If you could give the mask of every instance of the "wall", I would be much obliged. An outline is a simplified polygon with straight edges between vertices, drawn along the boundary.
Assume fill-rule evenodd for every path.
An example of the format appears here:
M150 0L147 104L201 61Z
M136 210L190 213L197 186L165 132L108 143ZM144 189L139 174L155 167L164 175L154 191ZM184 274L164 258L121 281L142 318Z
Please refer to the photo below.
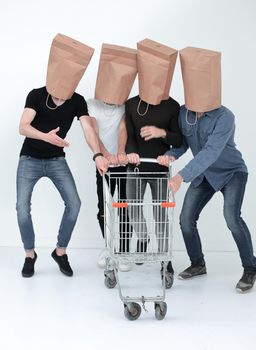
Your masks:
M256 60L255 37L256 28L255 15L256 6L254 0L214 0L177 0L105 1L53 1L11 0L1 4L0 21L1 45L0 86L1 125L0 150L1 162L0 181L1 191L0 212L1 227L0 246L20 246L19 232L16 221L15 202L15 176L19 152L24 138L18 134L18 126L27 93L33 88L43 86L45 82L48 56L52 38L59 32L72 37L94 47L96 51L88 68L77 90L87 98L93 97L99 56L102 42L125 45L136 48L136 41L148 37L180 50L187 45L222 51L223 104L230 108L236 115L236 140L249 168L250 175L243 208L243 216L251 230L255 242L255 230L254 210L255 200L255 158L254 154L255 120L255 110L253 105L255 86L255 64ZM96 219L95 171L91 152L85 143L79 122L75 121L67 137L71 144L67 152L67 158L74 175L83 204L71 243L72 247L98 247L103 245ZM53 246L63 208L59 195L49 180L43 179L37 184L33 196L33 215L38 246ZM234 250L235 246L222 218L222 207L223 203L221 194L217 194L203 212L199 225L205 250ZM178 224L178 215L187 186L183 185L182 189L177 196L177 207L175 217L175 249L185 249ZM182 104L183 100L183 90L178 62L170 94ZM192 157L190 152L175 164L173 171L177 171ZM130 96L137 94L137 81Z

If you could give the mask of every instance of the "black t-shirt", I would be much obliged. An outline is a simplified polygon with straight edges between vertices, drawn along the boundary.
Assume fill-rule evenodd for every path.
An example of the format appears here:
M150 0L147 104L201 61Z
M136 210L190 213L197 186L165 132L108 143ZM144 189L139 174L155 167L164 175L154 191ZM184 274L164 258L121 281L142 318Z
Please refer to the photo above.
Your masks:
M182 143L182 136L178 125L179 105L175 100L170 97L168 100L163 100L159 105L149 105L147 113L143 116L140 115L146 110L147 106L145 102L141 101L139 112L139 115L137 109L140 100L139 96L135 96L127 101L125 105L125 116L128 138L126 148L126 153L138 153L141 158L156 158L160 155L164 155L170 148L170 146L176 147L180 147ZM146 141L140 135L140 129L145 126L154 126L165 130L167 134L165 138L156 138ZM139 167L139 171L152 172L161 172L166 171L167 168L154 163L141 163Z
M31 108L37 112L31 124L36 129L42 132L46 133L58 127L60 128L57 135L64 139L72 124L74 118L77 117L77 119L84 115L88 115L87 105L85 99L81 95L74 93L70 99L65 101L62 105L53 110L49 109L46 105L46 101L48 94L46 87L41 87L43 88L34 89L28 94L25 105L26 108ZM21 150L20 155L26 155L38 158L47 158L65 156L65 154L62 147L56 146L44 141L26 137ZM56 107L50 95L48 101L48 105L53 108Z

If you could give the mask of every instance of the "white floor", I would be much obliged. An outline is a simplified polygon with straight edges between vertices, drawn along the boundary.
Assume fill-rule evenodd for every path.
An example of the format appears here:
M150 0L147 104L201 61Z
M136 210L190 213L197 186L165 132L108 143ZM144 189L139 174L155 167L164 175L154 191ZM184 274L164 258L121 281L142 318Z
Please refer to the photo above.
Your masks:
M72 349L76 350L121 349L159 349L164 348L186 350L256 349L256 288L247 294L237 294L234 287L242 273L237 255L233 253L206 253L208 272L207 276L188 281L175 280L174 286L167 293L168 312L164 321L157 321L154 317L153 304L148 304L148 313L143 312L139 320L131 322L124 317L122 304L118 295L117 288L110 290L105 287L103 281L103 271L96 267L98 250L69 249L70 261L75 273L71 279L59 273L56 263L50 258L51 249L37 249L38 257L35 276L27 280L21 277L20 270L23 263L23 251L17 248L0 248L0 273L1 277L0 300L0 350L19 349ZM178 272L189 265L185 252L174 252L174 268ZM143 277L147 280L151 277L147 274Z

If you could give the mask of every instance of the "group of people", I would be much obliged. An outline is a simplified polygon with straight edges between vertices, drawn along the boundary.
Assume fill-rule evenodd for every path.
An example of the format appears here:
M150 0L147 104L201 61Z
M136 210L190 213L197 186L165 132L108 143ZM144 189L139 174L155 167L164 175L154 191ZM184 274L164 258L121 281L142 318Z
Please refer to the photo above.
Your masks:
M221 191L224 199L224 217L236 243L244 270L241 278L236 285L237 291L244 292L252 288L256 279L256 264L250 232L241 215L241 210L248 174L246 165L234 142L235 123L233 113L227 108L221 105L220 90L220 53L208 50L188 47L179 52L184 86L185 105L180 107L179 103L169 96L169 92L178 51L146 38L138 44L138 50L111 45L103 44L96 85L95 98L85 101L84 97L74 91L79 80L67 86L67 78L72 82L73 75L63 77L66 88L64 93L61 75L54 86L48 78L46 86L33 90L28 94L20 123L20 133L26 137L21 150L17 174L17 211L18 223L26 256L22 271L22 277L32 277L37 256L35 249L35 236L31 216L31 198L34 186L40 178L45 177L51 179L63 199L65 207L58 234L56 247L51 254L58 265L61 272L68 276L74 275L66 252L79 212L81 203L72 174L65 159L64 148L69 146L65 138L75 117L80 121L86 141L91 149L96 167L96 178L98 201L98 220L101 231L104 238L104 205L102 179L109 167L110 172L126 171L131 173L135 165L141 173L147 171L154 172L165 171L170 162L176 161L190 148L194 158L167 183L176 194L183 182L190 183L185 196L180 216L180 226L191 265L179 274L179 278L186 279L207 274L206 266L197 225L200 213L216 192ZM118 189L120 199L138 199L138 190L143 198L148 183L150 187L153 199L156 195L156 187L154 181L142 180L140 189L130 185L125 176L122 181L116 182L108 179L112 195ZM136 226L126 222L128 228L123 230L125 237L120 237L120 251L129 250L129 243ZM138 238L137 251L147 251L148 238L146 234ZM128 99L137 71L139 82L139 95ZM141 157L157 159L157 164L140 164ZM107 252L103 250L98 259L99 266L104 267ZM123 271L128 271L132 268L131 264L124 263L118 267ZM135 222L134 213L129 212L130 223ZM172 263L168 262L167 270L173 273ZM63 65L63 61L60 55L58 64ZM108 55L108 59L104 58L104 54ZM111 62L110 55L115 58Z

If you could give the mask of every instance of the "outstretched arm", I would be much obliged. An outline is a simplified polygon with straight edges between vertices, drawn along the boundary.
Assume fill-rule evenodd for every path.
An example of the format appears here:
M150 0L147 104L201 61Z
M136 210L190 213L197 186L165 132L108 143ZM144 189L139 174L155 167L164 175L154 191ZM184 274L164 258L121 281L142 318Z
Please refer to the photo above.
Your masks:
M118 144L118 155L117 153L118 160L120 165L125 165L129 162L128 161L125 150L126 145L127 141L127 132L125 122L125 117L123 116L121 120L119 125Z
M99 140L96 133L95 132L93 127L89 116L81 116L79 119L82 127L87 144L88 144L92 151L95 155L102 152L101 151L99 141ZM107 171L108 167L108 163L107 159L103 156L100 155L95 158L95 163L97 168L101 174Z
M40 140L44 141L56 146L61 147L65 147L69 146L69 143L63 139L58 136L57 133L58 132L60 128L59 127L50 131L51 132L45 133L40 131L33 127L31 124L34 119L36 115L36 111L34 109L30 108L25 108L21 117L20 123L19 126L19 132L20 134L29 138Z
M117 156L110 153L109 152L106 148L100 137L99 132L99 130L96 118L90 116L90 120L92 124L92 126L98 138L100 149L100 151L107 160L108 160L109 164L116 165L119 163L118 160Z

